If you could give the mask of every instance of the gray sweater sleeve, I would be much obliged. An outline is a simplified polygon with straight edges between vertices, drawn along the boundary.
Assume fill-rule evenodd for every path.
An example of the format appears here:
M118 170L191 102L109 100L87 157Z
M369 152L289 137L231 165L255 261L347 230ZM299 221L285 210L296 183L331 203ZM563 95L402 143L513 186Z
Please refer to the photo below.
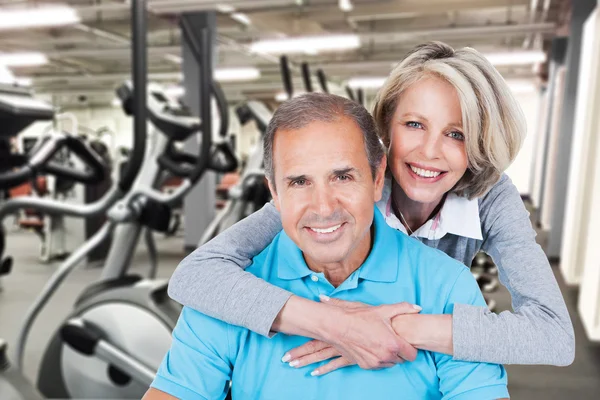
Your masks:
M508 177L504 175L499 182L480 202L480 210L483 238L482 249L492 257L498 268L500 281L510 291L514 312L506 311L496 314L489 312L486 308L460 304L455 306L453 314L453 329L454 359L509 364L543 364L566 366L573 362L575 350L574 330L565 303L545 253L535 240L536 234L531 225L528 213L517 190Z
M268 336L274 319L292 294L243 270L251 264L253 258L266 248L282 228L279 213L271 203L267 203L263 208L234 225L187 256L177 267L169 282L168 291L169 296L178 302L212 317L234 325L242 326L263 335Z

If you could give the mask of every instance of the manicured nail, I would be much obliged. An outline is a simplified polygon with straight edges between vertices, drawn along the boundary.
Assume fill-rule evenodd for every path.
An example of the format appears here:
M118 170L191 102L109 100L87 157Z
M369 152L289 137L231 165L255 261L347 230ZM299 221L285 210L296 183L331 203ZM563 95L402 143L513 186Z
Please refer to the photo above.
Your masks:
M330 297L322 294L320 294L319 297L321 301L325 301L326 302L330 300Z
M423 308L418 305L413 305L413 308L416 310L421 311L422 309Z
M287 353L283 356L282 361L283 362L285 363L291 360L291 355L288 353Z
M299 362L298 360L293 360L295 361L291 361L289 364L290 367L294 367L298 366Z
M311 376L318 376L320 373L318 369L316 370L315 370L311 372Z

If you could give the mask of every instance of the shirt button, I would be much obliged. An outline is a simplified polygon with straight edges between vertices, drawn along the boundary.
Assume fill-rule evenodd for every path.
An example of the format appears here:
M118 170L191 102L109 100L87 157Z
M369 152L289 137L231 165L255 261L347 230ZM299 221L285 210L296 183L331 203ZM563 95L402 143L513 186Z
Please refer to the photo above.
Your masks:
M318 276L317 276L313 274L312 276L311 274L311 279L313 282L317 282L319 280Z

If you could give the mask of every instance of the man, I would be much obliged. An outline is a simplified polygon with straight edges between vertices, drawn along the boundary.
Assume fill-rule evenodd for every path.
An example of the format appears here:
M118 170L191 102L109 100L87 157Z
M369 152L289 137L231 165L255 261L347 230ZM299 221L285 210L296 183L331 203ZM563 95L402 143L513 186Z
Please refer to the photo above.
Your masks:
M450 258L389 227L373 204L381 198L386 166L386 159L371 116L362 106L337 96L313 93L290 100L279 107L269 125L265 139L265 168L274 203L280 212L284 229L264 251L256 257L246 271L305 298L317 300L320 295L375 305L407 302L420 305L423 313L451 313L454 302L485 305L477 284L465 266ZM185 307L173 335L173 342L145 399L207 399L224 398L230 388L234 399L362 399L366 398L439 399L495 399L508 397L505 370L499 365L453 361L451 356L419 350L415 362L398 364L384 370L370 371L351 366L319 377L311 376L312 368L296 369L280 361L282 353L306 342L308 338L278 334L269 339L245 329L221 322Z

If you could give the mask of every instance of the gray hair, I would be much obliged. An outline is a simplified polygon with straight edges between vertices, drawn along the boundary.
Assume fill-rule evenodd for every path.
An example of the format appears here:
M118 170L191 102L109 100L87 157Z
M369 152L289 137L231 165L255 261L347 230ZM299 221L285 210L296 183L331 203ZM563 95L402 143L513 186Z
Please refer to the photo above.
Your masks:
M373 177L375 176L385 153L382 141L379 137L374 119L364 107L356 102L336 95L325 93L307 93L289 100L280 105L269 122L264 139L264 163L266 176L274 187L273 147L275 135L278 130L293 130L300 129L313 122L332 122L344 117L351 118L362 131L365 149Z

